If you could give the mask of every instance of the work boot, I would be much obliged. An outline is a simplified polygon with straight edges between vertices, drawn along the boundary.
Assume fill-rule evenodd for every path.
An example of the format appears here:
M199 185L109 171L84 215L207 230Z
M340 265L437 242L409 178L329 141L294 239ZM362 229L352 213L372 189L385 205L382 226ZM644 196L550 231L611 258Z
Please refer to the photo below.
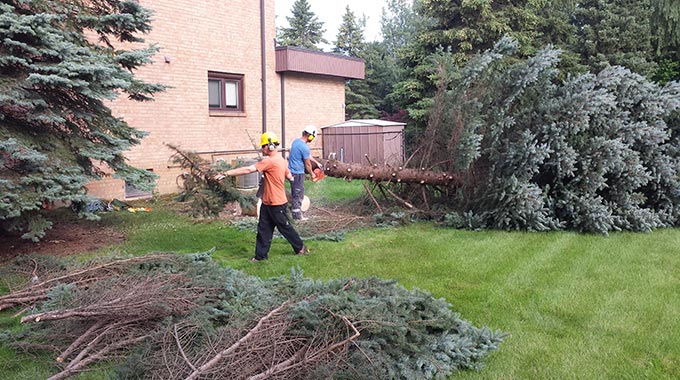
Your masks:
M294 255L299 256L303 256L308 254L309 252L308 247L307 249L306 245L303 245L302 249Z

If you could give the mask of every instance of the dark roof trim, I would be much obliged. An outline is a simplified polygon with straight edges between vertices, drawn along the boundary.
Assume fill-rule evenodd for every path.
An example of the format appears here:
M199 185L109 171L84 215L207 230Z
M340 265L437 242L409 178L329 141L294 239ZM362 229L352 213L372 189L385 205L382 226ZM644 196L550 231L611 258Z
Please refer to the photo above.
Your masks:
M276 72L293 72L324 75L339 77L349 79L365 79L365 62L361 59L295 47L287 46L283 47L276 47L275 51L276 57Z
M328 128L354 127L404 127L407 123L392 121L376 119L351 119L346 121L334 124L321 127L322 130Z

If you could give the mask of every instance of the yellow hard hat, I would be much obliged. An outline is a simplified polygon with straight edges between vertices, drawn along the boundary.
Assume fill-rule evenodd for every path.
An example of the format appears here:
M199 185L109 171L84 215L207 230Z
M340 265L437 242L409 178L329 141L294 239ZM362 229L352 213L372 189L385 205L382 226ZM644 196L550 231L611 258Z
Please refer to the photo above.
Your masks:
M260 146L272 145L277 145L280 143L278 137L272 132L266 132L262 134Z

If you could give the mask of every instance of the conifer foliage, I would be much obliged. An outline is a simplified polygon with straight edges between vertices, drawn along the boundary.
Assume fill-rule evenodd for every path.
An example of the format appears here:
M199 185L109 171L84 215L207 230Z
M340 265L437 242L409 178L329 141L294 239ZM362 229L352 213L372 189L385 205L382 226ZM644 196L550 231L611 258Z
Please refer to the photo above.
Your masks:
M548 47L524 62L513 59L516 43L506 37L491 50L475 58L462 70L456 69L449 54L442 53L437 61L440 68L440 87L430 121L418 151L419 167L430 167L457 175L463 180L457 191L438 194L457 212L448 214L447 223L456 226L518 230L544 230L565 228L600 233L616 230L648 231L660 227L678 225L680 213L680 148L678 114L680 107L680 84L672 81L662 87L622 67L610 67L597 74L587 74L568 78L565 82L556 81L559 52Z
M144 134L113 115L104 101L114 99L120 92L137 101L151 100L152 94L165 88L161 85L145 83L135 78L132 71L148 62L157 49L153 46L125 49L121 47L143 42L139 35L150 30L150 13L135 1L104 0L98 1L31 1L9 0L0 2L0 195L0 230L25 230L24 237L37 240L51 224L41 214L44 205L54 202L79 202L87 199L84 189L85 184L104 175L106 169L141 189L151 189L155 177L148 172L131 167L122 155L124 151L139 143Z
M178 187L183 188L176 199L182 202L191 202L190 212L192 216L215 217L223 211L227 202L237 201L243 205L247 204L250 197L242 195L233 185L233 180L218 180L214 177L221 171L225 171L229 168L227 164L221 161L214 165L202 158L194 152L183 150L171 144L166 145L174 152L171 158L173 162L181 167L183 172L178 178Z
M478 328L460 318L446 301L417 290L408 290L394 282L375 278L348 278L324 282L305 278L297 269L289 276L265 280L231 269L223 269L210 260L210 251L191 255L158 254L129 258L101 259L72 266L19 257L12 266L18 272L32 270L38 280L9 294L0 297L0 310L17 305L30 305L21 321L30 327L20 333L0 332L0 338L13 337L16 345L27 349L50 350L56 357L58 372L50 380L69 378L103 361L122 358L113 378L128 379L356 379L399 379L408 380L442 378L458 370L479 368L490 352L498 348L505 334L485 328Z
M360 57L365 45L363 31L365 27L365 18L357 20L354 14L348 6L346 6L345 13L338 31L335 46L332 50L335 53L341 54L352 57Z
M325 30L323 27L323 22L319 21L317 16L311 9L310 5L307 0L296 0L292 8L292 17L286 18L289 23L289 26L280 30L279 44L283 46L293 46L305 48L313 50L321 50L317 45L321 43L328 43L323 37Z
M335 53L366 60L366 80L347 80L345 87L345 117L347 120L352 119L369 119L376 118L381 114L376 107L380 102L375 93L374 89L371 85L376 83L369 78L374 76L374 69L371 64L373 60L368 57L367 44L364 39L364 30L366 21L365 17L357 18L347 5L343 16L343 20L339 28L333 51Z

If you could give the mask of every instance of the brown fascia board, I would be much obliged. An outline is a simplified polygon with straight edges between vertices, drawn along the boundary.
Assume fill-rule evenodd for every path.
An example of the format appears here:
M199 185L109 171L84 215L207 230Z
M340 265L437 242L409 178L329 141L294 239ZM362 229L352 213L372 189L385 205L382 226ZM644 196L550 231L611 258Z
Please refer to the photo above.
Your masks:
M363 59L355 58L296 47L288 46L284 46L275 48L276 60L276 72L292 72L323 75L345 78L346 79L365 79L365 63Z

